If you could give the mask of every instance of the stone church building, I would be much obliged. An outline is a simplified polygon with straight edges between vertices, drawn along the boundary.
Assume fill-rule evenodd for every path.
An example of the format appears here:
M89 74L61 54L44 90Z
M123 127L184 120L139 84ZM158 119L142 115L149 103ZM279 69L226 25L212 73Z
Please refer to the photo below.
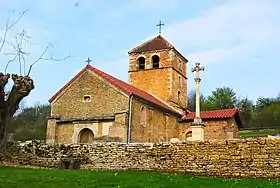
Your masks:
M188 60L173 46L163 37L159 35L129 51L129 79L128 83L122 81L90 65L86 65L81 71L49 99L51 106L51 116L48 120L46 139L46 143L74 143L97 142L111 141L132 143L137 142L167 142L174 138L182 140L189 140L192 136L190 125L195 117L195 113L188 110L187 105L187 70ZM237 109L226 109L213 111L201 112L201 117L205 125L205 140L217 139L238 138L238 128L242 126Z

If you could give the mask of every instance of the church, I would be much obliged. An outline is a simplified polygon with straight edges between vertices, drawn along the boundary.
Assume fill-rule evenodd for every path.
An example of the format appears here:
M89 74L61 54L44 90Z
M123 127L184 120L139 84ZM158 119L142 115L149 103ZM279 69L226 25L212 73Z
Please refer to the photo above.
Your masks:
M187 76L188 60L172 45L160 34L159 35L144 43L134 48L128 52L129 60L128 82L122 81L88 64L74 77L53 95L49 100L51 107L51 115L48 119L46 137L46 142L50 144L57 143L64 143L117 142L131 143L148 142L170 142L171 139L177 139L183 141L192 139L192 131L191 124L195 117L195 112L191 112L187 106ZM237 109L226 109L224 110L205 111L200 113L204 126L203 128L205 140L216 140L238 138L238 130L242 125Z

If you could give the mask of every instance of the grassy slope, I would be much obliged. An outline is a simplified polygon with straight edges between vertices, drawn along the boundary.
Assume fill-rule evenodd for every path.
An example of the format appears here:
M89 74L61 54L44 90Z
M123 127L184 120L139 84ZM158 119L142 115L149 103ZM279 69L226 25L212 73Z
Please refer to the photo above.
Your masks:
M280 187L280 183L275 180L245 179L241 180L204 177L193 177L184 175L166 174L150 172L119 172L75 170L51 170L19 168L3 167L0 166L0 188L4 187L7 188L13 187L28 188L81 188L96 187L100 188L107 187L117 187L121 188L125 187L150 188L148 187L159 188L169 187L180 188L223 188L255 188L259 187L266 188L273 188Z

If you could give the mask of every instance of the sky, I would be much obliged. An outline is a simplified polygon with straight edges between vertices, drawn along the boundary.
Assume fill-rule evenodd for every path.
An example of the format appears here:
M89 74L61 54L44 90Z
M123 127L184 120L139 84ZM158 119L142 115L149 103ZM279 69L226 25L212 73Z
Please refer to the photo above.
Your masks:
M0 37L3 36L8 16L12 20L17 18L22 11L28 10L15 27L10 30L7 36L8 40L13 41L16 34L24 29L30 38L29 42L23 44L23 50L28 53L25 68L22 68L22 74L27 72L30 64L36 60L51 42L52 46L44 56L60 59L70 55L71 57L63 61L40 61L34 65L29 76L34 80L35 88L25 100L25 104L29 106L40 103L44 104L48 103L48 99L81 70L86 66L86 60L89 56L92 60L91 65L124 81L128 81L128 51L134 47L158 35L157 25L160 19L164 24L162 28L162 35L179 51L189 60L187 74L189 91L194 89L194 74L190 72L195 62L199 62L205 67L205 71L201 73L201 94L208 95L217 88L226 86L233 88L238 97L247 97L255 101L259 96L274 97L280 92L279 84L280 76L280 64L278 60L278 55L280 51L280 1L276 0L171 0L71 0L0 0ZM13 51L6 45L0 56L0 72L4 72L6 64L12 57L9 53ZM7 72L20 74L18 62L14 62L9 65Z

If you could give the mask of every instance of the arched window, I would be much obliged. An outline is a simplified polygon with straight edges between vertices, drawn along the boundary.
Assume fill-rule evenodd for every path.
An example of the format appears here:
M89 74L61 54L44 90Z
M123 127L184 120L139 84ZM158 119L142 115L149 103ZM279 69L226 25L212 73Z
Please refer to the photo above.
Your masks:
M90 129L86 128L84 129L82 129L79 134L79 143L89 143L93 141L94 135L92 131Z
M179 76L178 81L178 88L181 89L181 76Z
M188 131L186 134L186 139L185 137L186 141L190 141L192 138L192 131Z
M142 127L146 127L146 108L145 107L141 107L140 114L140 124Z
M178 91L178 101L180 104L181 100L181 93L182 92Z
M146 109L145 107L141 107L140 112L140 129L141 141L147 140L146 139L145 131L146 127Z
M178 61L178 67L181 72L182 70L182 60L180 58Z
M138 67L140 70L144 70L145 68L145 58L143 57L139 57L138 60Z
M160 59L158 55L154 55L153 54L152 59L153 68L159 68L159 63Z

